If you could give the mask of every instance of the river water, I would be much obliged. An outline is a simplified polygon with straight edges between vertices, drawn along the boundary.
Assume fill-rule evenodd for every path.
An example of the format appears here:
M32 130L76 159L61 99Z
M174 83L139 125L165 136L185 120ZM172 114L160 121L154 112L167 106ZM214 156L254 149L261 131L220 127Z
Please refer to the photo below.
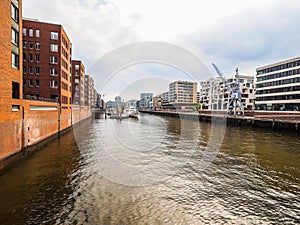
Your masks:
M88 120L62 136L59 140L55 140L30 155L28 159L17 162L0 174L0 224L157 224L300 224L300 142L299 135L255 128L225 127L221 124L198 123L194 121L140 114L138 120L126 119L121 121L109 119Z

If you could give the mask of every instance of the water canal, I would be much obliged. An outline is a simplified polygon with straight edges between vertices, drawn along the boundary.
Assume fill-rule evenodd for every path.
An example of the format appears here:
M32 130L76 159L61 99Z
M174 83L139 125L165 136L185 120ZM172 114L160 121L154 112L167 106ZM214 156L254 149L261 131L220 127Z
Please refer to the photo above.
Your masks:
M0 224L176 224L296 224L300 222L300 138L294 133L283 133L260 129L228 127L221 141L222 145L206 168L199 166L208 150L212 125L207 123L198 124L193 121L185 121L186 132L182 128L182 123L179 119L140 114L139 120L129 119L121 121L107 119L89 120L63 135L60 139L49 143L40 150L30 155L30 159L18 162L0 174Z

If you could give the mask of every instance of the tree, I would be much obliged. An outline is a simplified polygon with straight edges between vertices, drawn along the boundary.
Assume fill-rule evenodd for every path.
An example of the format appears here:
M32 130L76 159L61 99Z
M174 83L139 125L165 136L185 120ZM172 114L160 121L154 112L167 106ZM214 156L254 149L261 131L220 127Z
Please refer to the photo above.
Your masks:
M195 103L194 106L196 109L197 110L201 109L200 108L200 104L199 103Z

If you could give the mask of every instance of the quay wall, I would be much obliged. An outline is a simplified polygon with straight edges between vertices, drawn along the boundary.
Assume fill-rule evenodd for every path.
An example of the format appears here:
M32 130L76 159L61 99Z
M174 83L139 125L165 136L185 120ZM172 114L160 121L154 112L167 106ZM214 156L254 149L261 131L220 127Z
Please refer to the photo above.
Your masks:
M168 111L141 111L139 112L163 116L179 118L190 119L200 119L198 121L211 122L213 118L216 123L218 120L223 121L226 119L227 124L231 126L246 126L266 128L270 128L274 130L286 130L300 132L300 112L282 112L284 113L278 112L273 113L271 112L262 112L250 111L252 113L244 116L237 116L235 117L231 115L227 115L225 111L208 111L208 110L203 113L202 111L198 112L190 112Z
M36 144L40 141L45 139L57 133L59 128L59 105L55 103L34 102L32 101L24 100L23 105L23 113L24 115L20 122L22 124L23 122L23 128L18 135L23 136L24 140L21 147L27 147ZM13 155L16 152L12 152ZM15 149L18 151L19 149Z
M19 100L18 105L19 107L14 109L10 108L5 110L5 112L1 109L0 118L0 142L0 169L6 165L6 159L13 158L19 158L26 153L27 150L51 137L58 135L63 131L69 128L73 125L91 117L92 114L90 108L86 106L81 107L73 105L70 107L60 107L59 103L44 102L28 100Z

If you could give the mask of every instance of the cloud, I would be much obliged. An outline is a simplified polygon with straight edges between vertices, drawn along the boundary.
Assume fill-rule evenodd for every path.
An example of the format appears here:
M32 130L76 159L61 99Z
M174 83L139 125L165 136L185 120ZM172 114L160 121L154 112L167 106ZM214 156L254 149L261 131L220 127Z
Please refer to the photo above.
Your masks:
M54 0L50 1L30 0L23 0L23 12L25 17L34 18L44 21L62 24L72 42L73 50L73 58L82 60L87 68L95 61L104 54L117 47L134 42L138 40L138 35L127 20L123 18L118 7L110 0L105 1L93 0Z
M145 92L150 92L156 95L168 91L168 84L176 80L192 80L188 75L177 69L170 66L158 63L143 63L139 64L132 65L116 73L111 79L101 86L100 92L108 95L104 98L107 100L113 100L115 96L121 96L126 100L135 99L139 99L140 93ZM97 75L95 76L96 80L97 80Z
M241 67L241 71L250 74L255 75L255 68L265 64L273 63L277 61L299 56L300 48L299 42L300 38L300 30L296 28L300 21L300 3L297 1L287 1L263 9L259 8L241 12L233 16L223 18L207 29L198 31L181 37L194 45L194 48L200 48L205 55L217 63L224 70L226 74L233 74L236 67Z
M255 75L255 68L263 65L298 56L300 51L300 32L297 26L300 21L300 2L296 0L255 0L249 1L231 0L223 1L215 0L209 1L187 0L183 5L182 1L167 0L163 1L157 0L150 1L136 0L63 0L42 1L38 0L23 0L23 10L24 16L56 23L63 25L73 44L73 58L83 60L88 73L91 66L102 56L121 46L142 41L163 41L178 45L188 49L192 52L198 54L212 72L204 75L216 75L211 66L210 62L215 62L226 75L234 74L235 68L239 67L241 73ZM147 74L147 76L155 76L155 74L166 74L163 68L159 67L154 71L155 66L142 66L136 73L136 79L142 78L137 74ZM116 83L124 82L127 86L126 79L121 78ZM184 56L178 55L183 61L185 60Z

